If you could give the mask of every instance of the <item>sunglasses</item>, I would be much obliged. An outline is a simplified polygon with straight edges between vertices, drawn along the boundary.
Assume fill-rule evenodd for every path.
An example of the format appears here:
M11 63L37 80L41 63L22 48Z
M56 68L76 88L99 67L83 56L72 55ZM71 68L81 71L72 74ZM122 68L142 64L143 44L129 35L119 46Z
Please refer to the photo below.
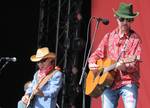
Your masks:
M126 19L127 22L131 22L135 20L132 18L126 18L118 17L118 18L120 22L124 22Z
M38 63L44 63L47 59L48 58L44 59L43 59L36 63L40 64Z

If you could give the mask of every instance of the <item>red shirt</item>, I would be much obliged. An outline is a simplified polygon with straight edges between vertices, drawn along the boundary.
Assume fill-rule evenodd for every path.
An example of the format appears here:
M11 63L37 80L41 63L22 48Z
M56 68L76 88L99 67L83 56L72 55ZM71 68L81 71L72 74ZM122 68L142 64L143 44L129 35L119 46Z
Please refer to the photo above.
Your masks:
M112 33L107 33L102 40L95 52L91 54L90 58L89 59L89 63L97 63L95 62L99 59L106 58L106 57L111 58L111 59L116 61L121 51L122 51L126 41L128 41L124 53L122 53L121 58L127 58L127 57L135 55L138 59L138 60L140 59L141 49L141 40L139 36L132 30L131 31L130 36L126 35L121 36L118 29L116 29L111 32ZM140 62L136 61L131 63L126 63L126 72L118 71L116 71L116 74L113 86L113 89L115 89L127 84L133 83L137 83L135 84L139 85L139 63Z

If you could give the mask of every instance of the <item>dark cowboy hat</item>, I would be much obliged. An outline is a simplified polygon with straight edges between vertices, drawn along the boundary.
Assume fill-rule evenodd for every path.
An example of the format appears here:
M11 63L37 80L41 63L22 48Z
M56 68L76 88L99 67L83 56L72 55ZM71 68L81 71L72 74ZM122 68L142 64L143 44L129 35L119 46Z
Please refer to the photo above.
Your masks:
M122 17L125 18L133 18L139 15L139 12L137 12L133 13L133 5L130 3L131 4L121 3L120 4L119 8L116 12L113 8L113 10L116 16Z
M41 48L37 49L37 50L36 54L31 56L30 59L32 62L37 62L43 59L48 58L55 59L56 57L55 53L48 51L50 50L46 47Z

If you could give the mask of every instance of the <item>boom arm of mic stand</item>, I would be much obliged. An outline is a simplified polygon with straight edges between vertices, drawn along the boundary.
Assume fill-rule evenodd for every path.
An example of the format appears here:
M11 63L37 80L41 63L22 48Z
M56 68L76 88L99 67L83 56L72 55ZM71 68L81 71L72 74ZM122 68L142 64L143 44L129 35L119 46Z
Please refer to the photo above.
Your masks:
M6 61L2 66L0 69L0 76L2 73L2 71L5 66L10 62L8 61Z

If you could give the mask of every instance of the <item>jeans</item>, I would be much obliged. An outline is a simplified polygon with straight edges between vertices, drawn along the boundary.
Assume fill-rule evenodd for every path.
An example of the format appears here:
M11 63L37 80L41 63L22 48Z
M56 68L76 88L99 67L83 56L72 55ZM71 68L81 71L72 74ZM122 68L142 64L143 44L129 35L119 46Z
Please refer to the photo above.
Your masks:
M125 108L136 108L138 95L138 86L137 88L136 84L129 84L127 85L126 85L116 90L112 90L109 88L105 90L101 96L102 100L102 108L117 108L118 104L119 97L122 96L123 101L124 105Z

